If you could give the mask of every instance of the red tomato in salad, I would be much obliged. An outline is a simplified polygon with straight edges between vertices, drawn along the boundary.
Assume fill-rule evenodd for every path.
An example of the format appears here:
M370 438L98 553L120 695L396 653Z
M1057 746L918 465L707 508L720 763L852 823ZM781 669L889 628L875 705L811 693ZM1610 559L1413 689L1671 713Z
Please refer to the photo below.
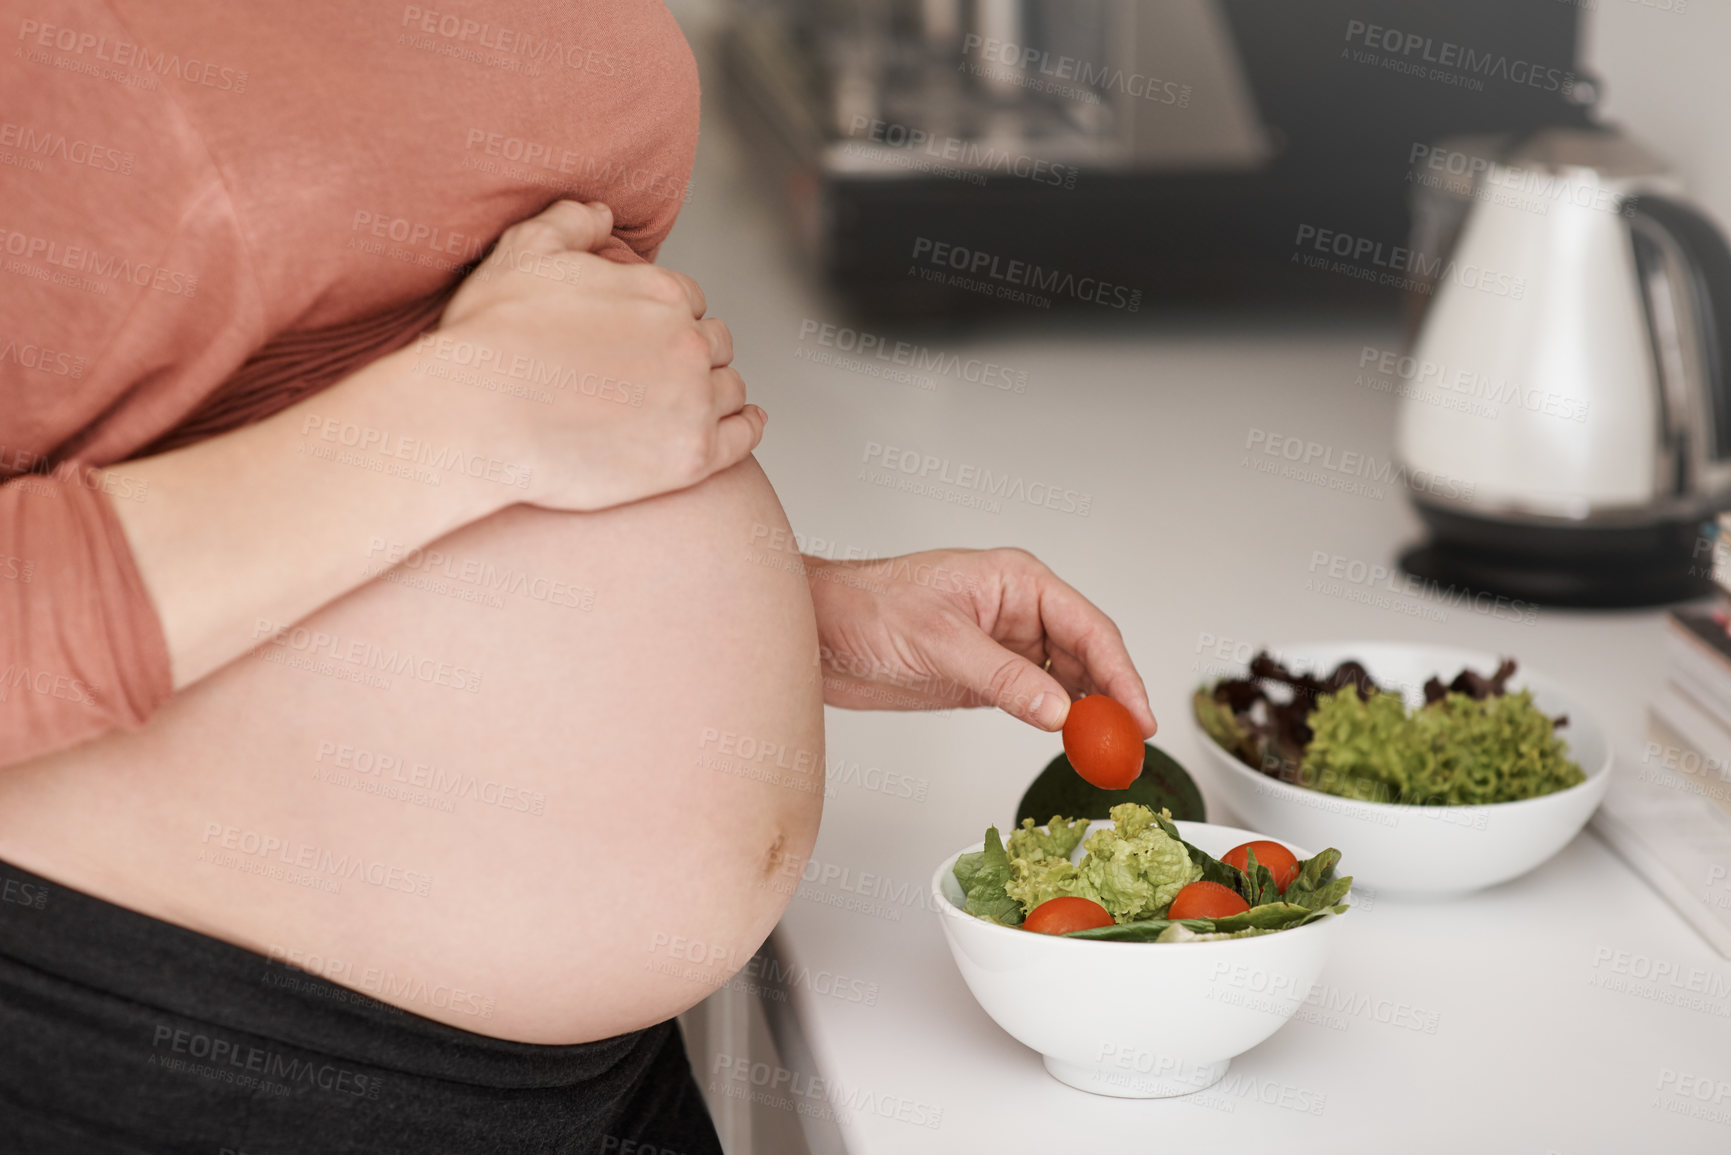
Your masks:
M1063 747L1071 765L1084 780L1101 789L1120 790L1127 788L1141 774L1145 750L1139 727L1126 707L1105 695L1092 694L1072 703L1062 730Z
M1231 888L1214 882L1198 881L1189 884L1179 891L1170 906L1167 918L1174 919L1213 919L1246 912L1249 908L1248 902Z
M1075 931L1113 925L1114 919L1099 903L1079 896L1061 896L1042 903L1030 912L1023 924L1024 929L1040 933L1060 935Z
M1241 871L1247 871L1249 851L1254 851L1258 862L1270 870L1279 889L1283 892L1299 875L1299 864L1292 852L1278 842L1258 840L1236 846L1220 858L1221 862L1233 866Z

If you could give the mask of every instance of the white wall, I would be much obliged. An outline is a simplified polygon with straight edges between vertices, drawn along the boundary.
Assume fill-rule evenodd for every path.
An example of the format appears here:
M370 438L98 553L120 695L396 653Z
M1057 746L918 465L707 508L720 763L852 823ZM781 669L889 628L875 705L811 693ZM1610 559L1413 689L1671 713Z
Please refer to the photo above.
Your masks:
M1676 167L1689 197L1731 234L1731 44L1731 0L1580 0L1584 8L1583 58L1588 69L1604 80L1601 118L1617 123Z

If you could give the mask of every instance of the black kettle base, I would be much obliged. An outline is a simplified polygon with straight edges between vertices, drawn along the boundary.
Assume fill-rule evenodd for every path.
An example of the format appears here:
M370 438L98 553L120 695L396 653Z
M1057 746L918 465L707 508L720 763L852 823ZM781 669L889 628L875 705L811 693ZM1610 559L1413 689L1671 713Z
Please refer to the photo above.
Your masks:
M1502 520L1416 500L1412 503L1429 533L1429 541L1406 550L1398 560L1405 571L1453 593L1463 590L1506 597L1545 606L1602 609L1651 607L1709 596L1715 589L1710 576L1716 551L1723 548L1710 514L1665 517L1618 525Z
M1710 578L1711 557L1695 558L1693 550L1668 549L1641 556L1621 551L1594 556L1549 557L1485 551L1433 543L1412 546L1401 553L1398 561L1404 572L1453 592L1463 590L1555 607L1604 609L1651 607L1708 596L1716 589Z

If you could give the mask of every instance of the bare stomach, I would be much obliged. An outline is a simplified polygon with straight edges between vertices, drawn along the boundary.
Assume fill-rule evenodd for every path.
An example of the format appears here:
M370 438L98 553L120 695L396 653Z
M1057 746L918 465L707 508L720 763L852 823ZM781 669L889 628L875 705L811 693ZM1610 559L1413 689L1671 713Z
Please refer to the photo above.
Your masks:
M780 503L754 459L687 491L596 514L569 515L516 506L409 556L374 538L376 564L403 563L178 696L139 734L118 734L0 773L0 858L115 903L215 936L431 1018L495 1037L542 1043L583 1042L646 1026L695 1004L747 961L784 909L817 834L824 771L822 709L812 605L794 553L759 548L791 539Z

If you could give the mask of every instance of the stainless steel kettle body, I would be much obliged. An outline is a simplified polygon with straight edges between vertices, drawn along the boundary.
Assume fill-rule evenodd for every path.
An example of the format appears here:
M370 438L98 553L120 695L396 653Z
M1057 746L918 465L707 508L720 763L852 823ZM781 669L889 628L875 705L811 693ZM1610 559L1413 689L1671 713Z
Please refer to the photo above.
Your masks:
M1409 568L1428 577L1547 602L1587 605L1643 604L1705 593L1712 543L1700 537L1699 523L1731 504L1731 386L1724 357L1731 351L1731 252L1715 225L1678 198L1657 164L1625 138L1608 131L1561 130L1543 133L1476 173L1466 220L1448 257L1435 262L1433 299L1411 353L1413 372L1397 418L1397 451L1413 502L1432 533L1432 544L1404 559Z

